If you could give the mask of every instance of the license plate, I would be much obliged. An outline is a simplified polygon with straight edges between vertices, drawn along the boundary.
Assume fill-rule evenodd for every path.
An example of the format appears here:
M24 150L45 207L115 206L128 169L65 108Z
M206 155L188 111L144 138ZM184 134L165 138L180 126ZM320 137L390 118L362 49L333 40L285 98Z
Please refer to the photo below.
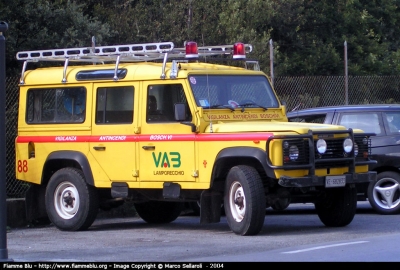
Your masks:
M346 179L344 175L340 175L338 176L326 176L325 187L329 188L330 187L344 187L346 184Z

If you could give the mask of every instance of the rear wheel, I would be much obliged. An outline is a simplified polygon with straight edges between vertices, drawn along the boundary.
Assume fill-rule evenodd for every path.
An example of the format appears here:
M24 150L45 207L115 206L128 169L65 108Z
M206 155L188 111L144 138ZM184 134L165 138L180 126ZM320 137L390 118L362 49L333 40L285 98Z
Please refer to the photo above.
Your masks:
M346 187L342 188L338 188L326 189L326 196L315 204L316 211L320 219L326 226L333 227L341 227L350 224L354 217L356 212L357 202L357 193L355 188Z
M392 214L396 214L400 213L400 174L395 172L388 171L377 174L377 181L370 183L368 189L368 199L371 205L378 213L387 215Z
M58 229L69 231L73 231L84 230L91 226L95 219L96 218L99 206L98 196L96 188L87 184L82 171L75 168L63 168L53 174L46 189L45 201L47 213L50 220Z
M189 203L190 207L192 210L194 215L199 216L200 214L200 201L195 201L197 202L191 202Z
M288 190L284 188L279 188L276 193L278 198L271 204L271 208L274 210L278 211L282 211L286 209L290 205L291 201L290 194Z
M243 165L232 167L227 176L226 181L224 200L225 213L229 227L235 234L242 235L255 235L260 232L264 223L265 215L265 209L266 201L263 187L261 179L257 171L252 167Z
M183 203L177 202L152 201L151 201L147 202L139 203L134 204L136 210L138 214L142 219L148 223L162 224L163 223L169 223L173 221L178 218L181 213L183 209Z

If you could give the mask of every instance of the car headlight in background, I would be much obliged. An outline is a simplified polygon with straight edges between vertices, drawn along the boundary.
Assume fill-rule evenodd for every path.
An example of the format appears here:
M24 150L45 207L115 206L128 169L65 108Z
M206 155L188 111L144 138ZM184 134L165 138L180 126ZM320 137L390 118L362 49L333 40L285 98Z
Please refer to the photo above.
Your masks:
M368 138L364 137L362 142L364 143L362 144L368 145Z

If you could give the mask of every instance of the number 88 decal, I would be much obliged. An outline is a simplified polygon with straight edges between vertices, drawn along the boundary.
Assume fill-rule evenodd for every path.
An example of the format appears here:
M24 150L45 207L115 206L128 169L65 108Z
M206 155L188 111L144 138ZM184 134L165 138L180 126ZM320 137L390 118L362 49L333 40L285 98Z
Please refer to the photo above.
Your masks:
M28 170L28 164L27 160L22 160L24 161L18 160L18 172L27 172Z

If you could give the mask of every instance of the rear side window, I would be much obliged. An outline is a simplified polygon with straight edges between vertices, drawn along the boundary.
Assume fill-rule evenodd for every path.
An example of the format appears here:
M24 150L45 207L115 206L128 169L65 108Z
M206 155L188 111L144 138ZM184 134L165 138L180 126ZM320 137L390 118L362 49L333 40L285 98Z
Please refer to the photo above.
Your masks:
M101 87L97 89L96 112L96 118L95 120L96 124L129 124L133 123L133 115L134 93L134 86L123 86L121 87Z
M338 124L344 126L348 128L359 129L363 130L364 132L377 134L377 135L382 133L382 126L380 125L379 118L379 113L368 113L364 112L362 113L342 113L339 120Z
M326 118L326 114L317 114L315 115L301 116L293 117L289 118L289 121L292 122L297 122L314 123L324 123Z
M34 124L45 123L49 124L68 123L81 123L85 121L86 103L86 89L83 87L72 87L68 88L57 88L35 89L29 89L27 93L26 120L27 124Z

